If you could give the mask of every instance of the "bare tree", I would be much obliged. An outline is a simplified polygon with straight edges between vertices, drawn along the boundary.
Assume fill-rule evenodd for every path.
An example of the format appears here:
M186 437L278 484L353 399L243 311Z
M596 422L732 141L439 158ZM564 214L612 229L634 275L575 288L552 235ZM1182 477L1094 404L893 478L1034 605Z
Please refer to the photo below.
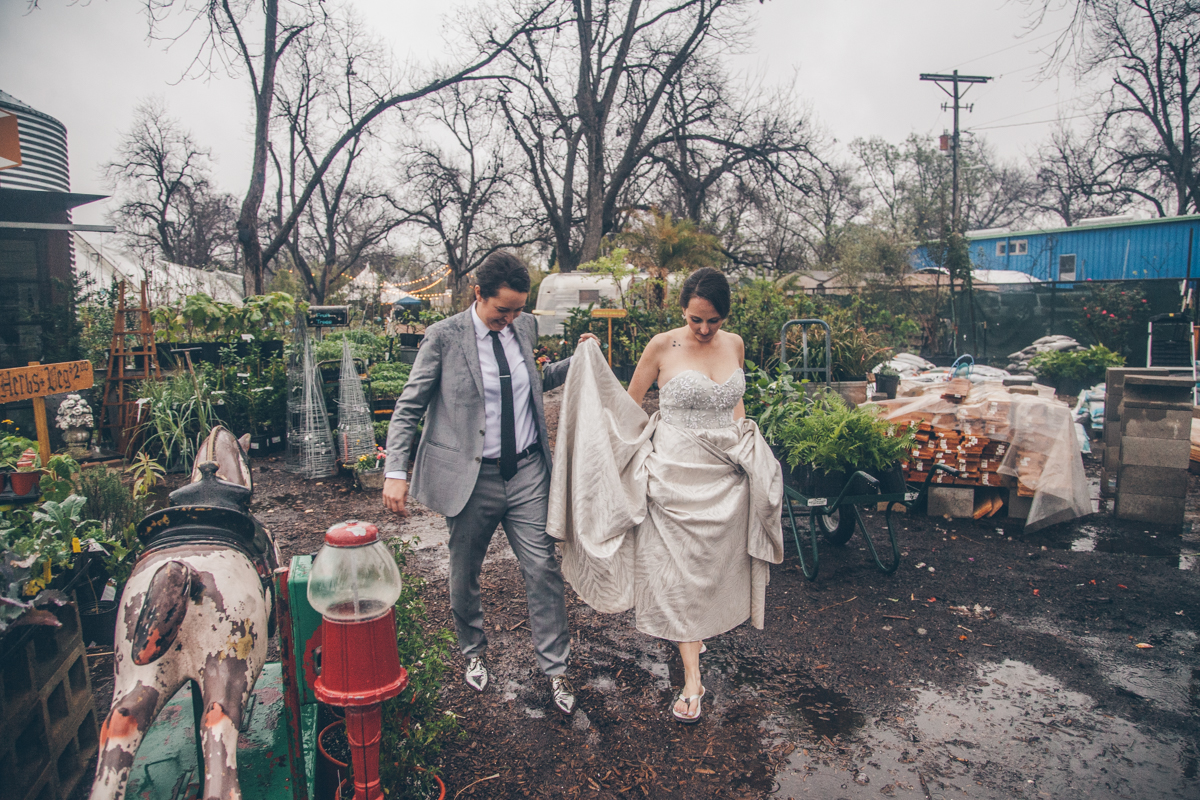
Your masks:
M669 88L663 103L664 134L658 137L658 144L649 157L671 180L660 204L682 217L711 226L714 221L709 199L735 176L777 196L791 192L808 193L823 164L815 152L819 144L813 127L791 102L795 87L787 87L771 94L753 86L732 84L718 59L696 59Z
M263 292L265 265L288 244L293 229L327 172L343 150L386 111L421 98L459 82L477 77L481 70L509 48L515 38L536 29L543 11L555 0L531 0L520 19L506 33L489 26L476 40L480 48L461 64L421 80L414 88L402 89L397 79L380 88L378 95L358 108L353 118L341 133L329 142L303 186L299 187L290 213L271 229L275 232L265 247L261 244L259 214L266 187L271 122L273 118L276 77L281 60L304 32L324 24L333 13L322 0L283 0L262 0L144 0L153 35L158 35L170 16L182 16L184 31L201 31L202 41L193 62L194 70L206 74L222 68L248 77L254 104L254 147L249 179L238 222L238 237L245 259L244 287L247 294ZM319 35L308 41L323 42Z
M151 98L137 106L132 127L122 136L116 159L103 167L105 176L117 190L120 203L112 213L113 222L131 248L150 258L160 257L170 262L200 268L223 266L233 261L232 238L235 207L233 198L214 190L209 176L210 152L198 145L176 120L168 116L163 101Z
M745 0L556 0L552 28L520 37L508 51L497 99L513 137L528 163L527 178L542 207L549 227L554 260L564 272L598 256L603 237L617 229L633 180L643 169L648 156L669 135L661 112L664 99L691 60L705 48L716 49L736 35L736 19L731 15Z
M277 108L281 123L269 149L275 169L275 213L271 220L271 241L279 237L279 226L297 210L302 190L312 184L316 190L300 210L284 248L314 302L324 303L332 287L340 280L355 274L402 220L394 211L391 196L372 175L378 165L378 150L368 129L362 129L352 137L320 177L316 175L330 142L353 123L360 106L370 103L378 96L371 83L378 81L387 57L353 18L330 20L322 28L305 31L283 66L277 90ZM322 42L308 41L319 36Z
M1081 139L1070 129L1062 127L1039 150L1033 162L1035 174L1035 187L1026 203L1036 213L1056 215L1067 227L1077 224L1080 219L1118 214L1130 206L1130 193L1119 166L1106 159L1107 154L1094 138Z
M1074 9L1072 21L1057 41L1047 66L1047 72L1072 59L1081 74L1107 73L1112 79L1098 123L1113 160L1126 174L1142 178L1128 189L1153 205L1160 216L1179 215L1200 211L1200 71L1200 4L1193 0L1066 0ZM1042 11L1064 4L1055 0L1026 0Z
M431 100L424 112L429 124L428 137L405 147L399 178L406 191L396 205L405 220L423 231L426 242L450 268L450 281L456 305L461 306L467 298L469 276L489 254L500 249L518 248L544 241L546 232L518 194L511 158L506 154L505 127L495 116L496 109L477 88L462 84L450 87Z

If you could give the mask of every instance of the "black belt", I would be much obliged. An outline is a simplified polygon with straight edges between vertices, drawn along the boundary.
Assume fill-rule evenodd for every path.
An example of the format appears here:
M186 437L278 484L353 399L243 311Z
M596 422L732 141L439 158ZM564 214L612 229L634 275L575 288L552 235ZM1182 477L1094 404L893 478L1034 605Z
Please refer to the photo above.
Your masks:
M540 450L540 443L536 441L531 445L515 455L518 462L528 457L533 455ZM500 458L481 457L482 464L495 465L499 465Z

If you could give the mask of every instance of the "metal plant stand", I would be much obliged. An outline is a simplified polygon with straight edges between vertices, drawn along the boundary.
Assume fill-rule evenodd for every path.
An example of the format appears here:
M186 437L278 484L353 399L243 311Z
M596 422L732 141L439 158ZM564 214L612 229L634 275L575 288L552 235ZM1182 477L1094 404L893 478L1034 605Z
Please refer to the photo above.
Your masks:
M336 470L336 460L321 381L315 365L310 338L302 315L297 315L293 348L289 361L288 380L288 445L285 468L308 479L331 476Z
M367 402L356 362L347 339L343 339L343 351L339 377L338 426L339 454L343 463L351 467L364 455L374 457L376 447L371 409Z

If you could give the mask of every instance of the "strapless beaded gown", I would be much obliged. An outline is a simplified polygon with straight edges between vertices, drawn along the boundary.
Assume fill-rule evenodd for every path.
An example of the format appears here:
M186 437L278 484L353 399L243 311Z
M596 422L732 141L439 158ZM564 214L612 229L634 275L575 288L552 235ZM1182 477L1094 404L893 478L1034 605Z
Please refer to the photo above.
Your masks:
M762 628L769 564L782 561L782 482L779 467L753 421L732 418L746 385L740 369L721 384L694 370L685 370L660 387L659 412L649 418L629 397L605 365L597 347L581 346L572 362L560 416L547 531L564 542L563 574L586 603L607 614L634 608L639 631L673 641L694 641L718 635L748 620Z

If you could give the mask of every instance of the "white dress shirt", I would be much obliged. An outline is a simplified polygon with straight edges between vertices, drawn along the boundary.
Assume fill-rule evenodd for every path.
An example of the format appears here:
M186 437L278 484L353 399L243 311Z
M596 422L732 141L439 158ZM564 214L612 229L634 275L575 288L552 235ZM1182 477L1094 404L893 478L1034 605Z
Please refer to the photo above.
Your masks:
M501 422L502 404L499 368L495 355L489 329L476 312L476 307L473 303L469 313L474 327L483 382L485 410L485 430L482 456L486 458L499 458L501 449ZM516 451L520 452L536 443L538 434L533 412L530 377L527 365L514 329L511 323L498 333L511 374L514 412ZM407 480L406 471L387 472L385 477Z

